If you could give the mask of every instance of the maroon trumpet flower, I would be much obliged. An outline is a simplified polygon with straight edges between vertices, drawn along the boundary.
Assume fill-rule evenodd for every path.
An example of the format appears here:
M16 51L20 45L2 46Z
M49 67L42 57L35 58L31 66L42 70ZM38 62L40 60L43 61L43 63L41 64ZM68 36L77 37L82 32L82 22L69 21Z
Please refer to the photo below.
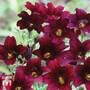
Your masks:
M70 20L71 18L71 23L69 23L68 27L71 28L73 28L75 32L79 31L85 33L90 33L90 13L85 12L83 9L78 9L77 7L76 12L76 14L72 14Z
M82 42L78 39L76 37L72 37L70 41L70 49L73 54L75 54L75 56L79 58L82 57L80 58L85 57L85 55L89 50L90 52L90 40L86 40L83 42Z
M28 80L30 79L26 79L25 76L24 71L23 73L24 67L17 67L14 79L12 86L12 89L10 90L34 90L30 87L33 85L31 84L32 82Z
M34 12L40 13L40 15L46 18L50 16L54 16L58 17L56 16L60 17L61 13L62 14L64 7L60 6L57 6L57 7L53 5L54 4L50 2L46 5L43 3L38 3L36 2L34 6L32 3L28 2L27 1L25 7L33 13Z
M20 45L16 45L16 41L14 37L10 37L8 36L5 40L4 45L0 45L0 59L5 60L3 61L7 64L13 64L16 60L17 57L18 59L18 55L21 55L25 57L26 56L25 53L26 53L28 48L26 46ZM31 56L31 53L30 54Z
M29 13L25 11L22 11L19 15L18 13L19 18L20 16L21 18L22 19L17 22L17 26L19 26L21 30L22 29L29 29L27 30L32 31L34 29L38 32L42 31L43 29L43 25L44 23L48 23L47 18L48 20L48 16L49 18L52 14L53 17L53 15L57 17L57 16L60 17L60 15L61 15L63 11L62 12L63 8L62 6L54 7L52 3L48 3L47 6L47 8L44 3L35 3L35 5L31 4L30 2L26 2L25 8L26 7L29 11L30 12L32 13Z
M47 36L44 36L40 38L39 39L40 48L34 51L33 53L44 60L48 62L50 60L52 60L60 56L63 51L66 47L63 41L61 40L55 39L57 38L53 39Z
M34 58L30 59L27 63L27 66L25 67L25 71L24 71L27 76L31 78L30 79L34 80L35 79L40 78L41 79L43 74L45 71L44 72L45 68L46 67L43 67L41 63L41 59L39 58Z
M41 65L41 59L37 58L32 58L34 59L31 59L28 61L26 66L21 66L17 67L15 77L15 79L12 86L13 89L11 90L16 90L17 89L18 90L20 87L20 90L33 90L32 87L32 85L36 82L43 82L43 75L45 71L48 71L42 66Z
M34 29L38 31L36 32L40 32L40 31L42 28L43 19L40 15L40 13L35 12L30 15L25 11L22 11L18 16L22 18L22 19L17 22L17 26L19 26L21 30L22 29L29 29L27 30L31 31Z
M46 90L71 90L70 81L72 80L73 76L73 70L72 66L67 65L65 66L61 66L59 62L57 61L59 60L54 60L56 61L52 61L49 63L49 67L50 71L45 75L44 79L46 83L47 85L48 83L48 89Z
M78 65L76 68L75 73L76 71L76 76L74 82L76 86L78 86L82 84L85 84L87 89L87 90L90 89L90 57L88 57L85 61L83 65Z

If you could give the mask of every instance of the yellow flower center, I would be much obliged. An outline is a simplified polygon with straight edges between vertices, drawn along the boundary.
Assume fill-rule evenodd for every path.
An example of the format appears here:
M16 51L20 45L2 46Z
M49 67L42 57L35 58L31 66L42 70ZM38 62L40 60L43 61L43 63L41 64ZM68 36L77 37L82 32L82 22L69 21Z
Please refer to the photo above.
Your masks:
M86 24L82 22L79 23L79 28L82 29L86 26Z
M86 80L90 81L90 74L86 74L85 79L86 77Z
M62 35L62 31L63 30L59 29L55 32L56 36L61 36Z
M31 27L34 25L31 23L28 25Z
M37 77L38 76L37 72L32 72L31 75L32 73L32 77Z
M50 52L46 52L44 55L44 58L47 59L51 58L51 53Z
M61 76L57 79L59 79L59 83L62 85L65 84L65 81L63 77Z
M16 87L15 90L22 90L22 87Z
M14 56L13 55L12 53L8 53L8 54L7 58L10 59Z

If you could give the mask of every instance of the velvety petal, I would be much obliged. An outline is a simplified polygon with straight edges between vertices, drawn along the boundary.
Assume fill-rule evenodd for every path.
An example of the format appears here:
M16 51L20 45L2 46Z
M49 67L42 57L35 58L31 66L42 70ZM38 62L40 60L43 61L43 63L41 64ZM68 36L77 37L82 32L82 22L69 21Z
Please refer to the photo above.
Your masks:
M22 11L19 15L18 13L18 16L24 18L24 19L28 19L29 17L28 13L26 11Z
M48 36L44 36L40 38L39 37L39 42L41 47L43 47L49 43L51 42L51 38L48 37Z
M21 27L20 28L20 29L24 29L28 27L28 25L25 20L22 19L17 22L17 26Z
M11 65L15 63L16 59L16 57L12 57L14 58L4 60L4 62L8 65L10 65L11 63Z
M70 48L71 52L76 53L80 50L81 45L80 41L76 38L72 37L70 41Z
M61 55L60 57L63 61L63 63L66 62L64 63L69 62L75 62L77 58L75 54L73 54L69 49L68 51L64 51Z
M70 84L71 83L67 83L66 85L60 87L60 90L72 90Z
M34 54L41 58L42 58L42 54L40 50L34 50L33 53Z
M58 90L58 88L54 85L52 85L48 84L48 86L47 90Z
M57 15L57 16L62 14L64 7L62 6L57 6L55 9L55 15Z
M32 11L35 9L34 5L31 3L27 1L25 5L26 8Z
M83 81L80 77L76 77L74 80L74 84L76 87L81 85L82 83L83 85Z
M52 42L55 46L56 44L56 49L57 51L61 51L65 49L67 47L62 39L54 38L53 37Z
M28 61L27 66L34 65L32 66L36 65L34 66L39 65L37 66L41 65L41 59L39 58L32 58Z
M71 29L75 29L77 27L75 23L68 23L67 28Z
M9 37L6 37L4 44L4 45L6 48L7 49L14 49L16 46L16 41L14 37L12 36L13 37L7 36Z
M86 82L88 83L85 83L86 87L86 90L89 90L90 88L90 82Z
M0 90L2 90L2 77L0 75Z
M51 2L47 4L48 8L48 14L54 14L55 12L55 7L54 6Z
M65 11L64 11L61 16L61 20L68 19L69 21L70 13L71 12Z
M87 40L82 43L84 44L82 44L86 51L90 51L90 40Z
M89 12L86 16L87 20L90 20L90 14Z
M56 59L49 62L49 67L51 70L55 70L56 68L60 67L60 61Z
M0 45L0 54L3 54L5 51L5 49L3 45Z
M24 66L20 66L16 68L15 79L21 79L21 80L25 78L25 72L24 74L25 67Z
M78 18L79 19L84 18L87 13L82 9L80 9L76 8L76 14Z
M22 45L18 45L17 48L17 52L21 54L21 55L26 52L27 49L28 48Z
M47 13L47 8L46 8L44 3L37 3L36 1L35 6L35 7L37 11L38 12L42 15L46 15Z
M40 76L36 78L35 77L34 81L39 83L40 81L42 83L43 82L43 78L44 77Z
M90 33L90 25L87 25L83 30L82 28L82 32L86 34L89 33Z
M48 24L48 26L45 26L43 30L44 34L49 35L51 34L51 28Z

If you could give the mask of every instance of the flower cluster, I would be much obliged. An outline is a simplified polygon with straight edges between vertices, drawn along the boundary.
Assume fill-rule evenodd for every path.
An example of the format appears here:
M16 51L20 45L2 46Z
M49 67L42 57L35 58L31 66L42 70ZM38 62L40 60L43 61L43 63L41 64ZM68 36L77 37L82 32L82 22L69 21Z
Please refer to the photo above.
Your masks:
M44 83L48 85L47 90L71 90L71 87L73 83L76 87L82 84L85 84L87 89L88 90L90 89L90 56L85 55L90 51L90 39L83 40L83 37L80 40L80 36L85 36L89 35L90 31L90 13L88 13L81 9L76 8L76 13L73 14L68 11L65 11L63 7L61 6L54 6L51 2L46 5L43 3L37 3L33 4L29 2L26 2L25 7L26 7L28 11L23 11L19 14L18 15L21 19L17 22L17 26L19 26L21 30L27 29L29 33L33 30L37 31L38 35L39 34L35 41L35 44L31 46L27 45L28 46L21 45L17 45L15 39L12 35L12 37L8 36L5 40L4 45L0 45L0 60L4 60L2 61L7 65L12 65L16 63L17 61L21 64L17 66L16 71L13 75L13 79L12 84L9 90L33 90L32 85L36 82ZM34 50L34 46L38 43L39 43L39 48ZM2 79L1 77L0 84L1 88L0 90L2 90ZM35 57L32 56L34 55Z

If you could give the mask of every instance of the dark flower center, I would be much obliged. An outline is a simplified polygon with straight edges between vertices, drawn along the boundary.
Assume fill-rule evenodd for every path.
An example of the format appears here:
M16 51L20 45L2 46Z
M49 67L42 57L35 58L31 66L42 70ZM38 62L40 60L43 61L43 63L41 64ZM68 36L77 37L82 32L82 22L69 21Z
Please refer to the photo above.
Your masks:
M22 90L22 87L19 87L19 86L14 89L16 90Z
M60 84L63 85L65 84L65 81L63 77L61 75L58 79Z
M32 77L38 77L38 73L37 72L33 72L31 73Z
M45 60L46 59L50 59L52 55L51 54L50 52L46 52L44 55Z
M61 36L62 34L62 29L57 29L57 31L55 33L56 36Z
M86 80L89 81L90 81L90 74L86 74L85 77Z
M14 56L13 55L12 53L8 53L7 58L10 59Z

